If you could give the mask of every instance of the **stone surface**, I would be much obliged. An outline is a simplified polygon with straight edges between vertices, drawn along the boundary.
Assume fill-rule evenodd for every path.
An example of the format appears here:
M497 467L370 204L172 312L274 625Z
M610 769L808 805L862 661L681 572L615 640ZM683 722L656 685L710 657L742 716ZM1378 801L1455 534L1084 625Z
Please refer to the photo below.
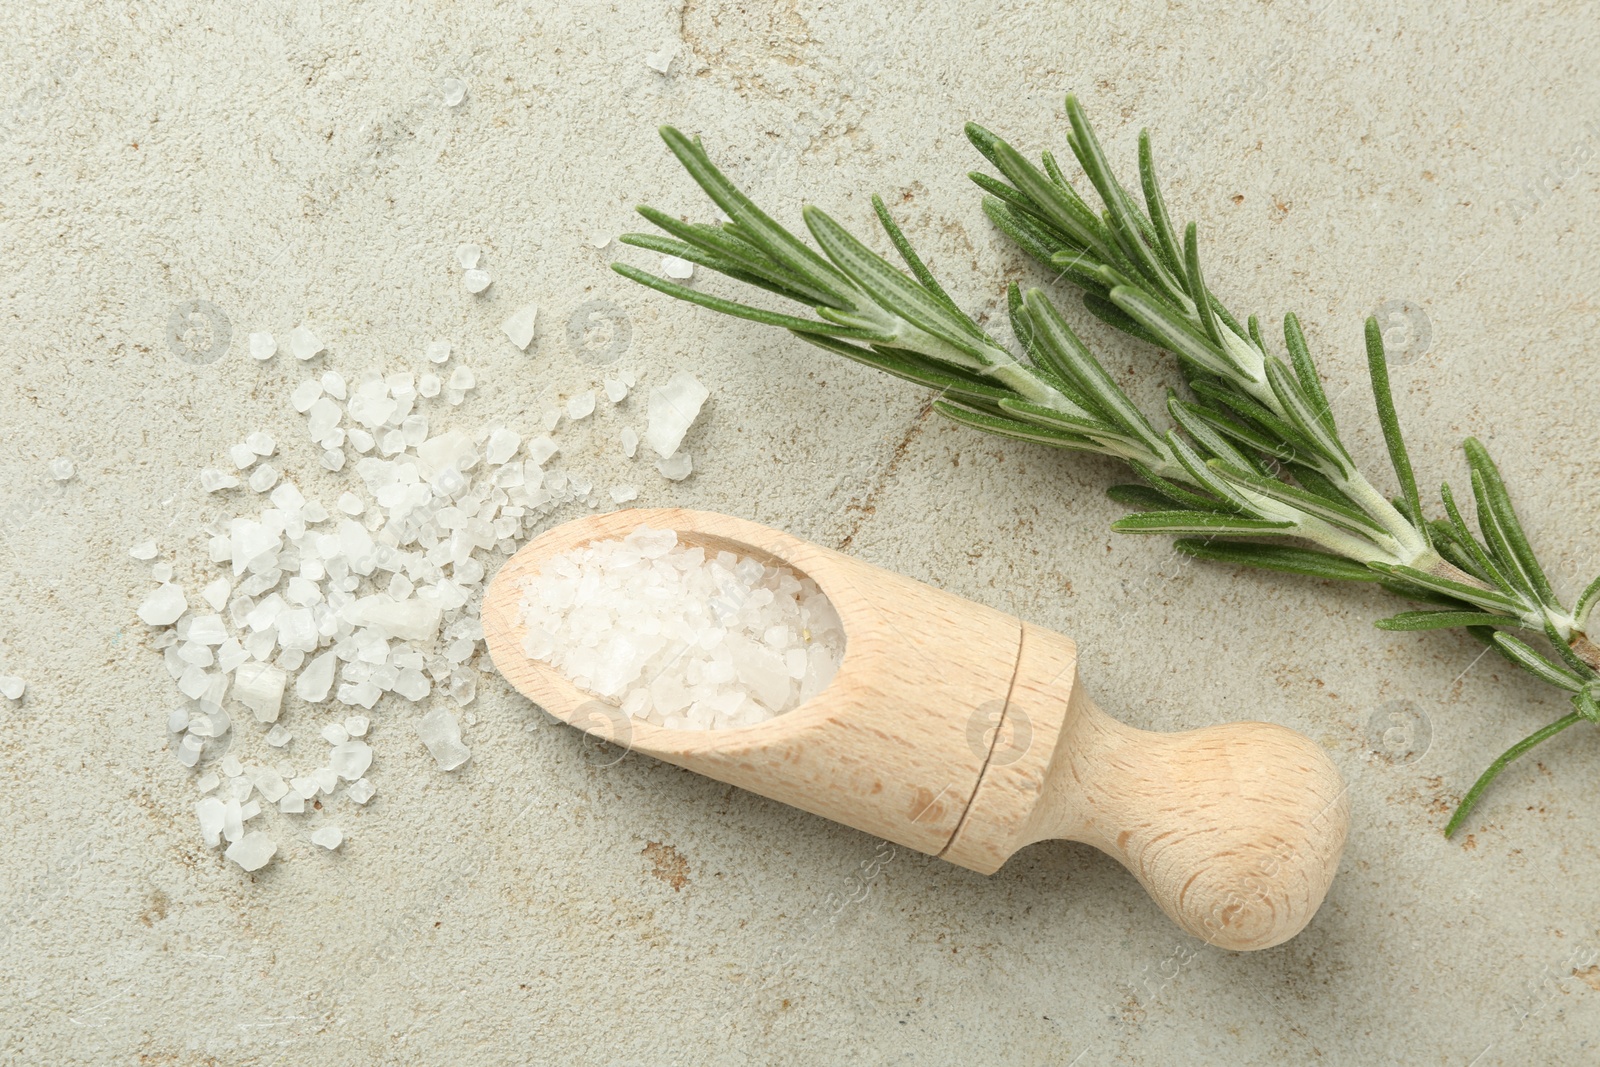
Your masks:
M1465 486L1458 440L1476 432L1495 450L1536 543L1568 596L1600 570L1587 503L1600 491L1590 387L1600 256L1600 83L1594 20L1578 5L1389 4L922 5L908 18L862 3L351 7L176 3L27 5L0 41L0 199L8 228L6 387L0 394L0 668L30 682L0 738L2 1047L27 1063L263 1063L482 1062L718 1063L1003 1063L1035 1064L1590 1063L1600 1036L1600 850L1592 830L1600 731L1577 728L1508 773L1460 838L1439 835L1449 808L1493 755L1566 707L1462 636L1376 632L1383 594L1183 560L1161 540L1112 536L1114 465L977 436L927 412L927 394L768 329L667 300L609 272L613 257L654 269L658 255L592 237L643 229L636 202L708 222L715 211L655 136L663 122L700 135L717 161L785 225L815 202L891 256L867 198L880 192L951 295L1005 339L1002 279L1049 283L987 225L965 171L982 166L960 132L968 119L1067 161L1061 93L1078 90L1126 179L1139 126L1150 126L1173 214L1198 221L1208 278L1236 311L1300 312L1357 457L1378 465L1384 449L1363 383L1362 319L1387 301L1413 301L1430 319L1431 348L1396 361L1395 389L1422 484ZM442 774L399 710L373 710L374 796L366 808L322 797L359 849L329 860L297 833L253 876L203 846L193 777L161 744L173 687L133 613L151 587L124 547L154 537L179 561L206 551L193 532L224 505L195 476L253 430L271 432L309 499L338 497L288 399L307 375L413 365L444 336L479 374L457 425L530 424L540 405L637 368L640 391L690 370L714 393L692 436L696 475L670 484L620 453L618 431L642 424L643 392L590 416L581 466L601 485L640 483L641 502L717 509L762 521L1076 636L1087 689L1128 723L1169 731L1238 717L1281 721L1325 743L1352 783L1353 837L1326 906L1304 935L1269 953L1236 957L1181 938L1115 862L1085 847L1044 842L987 879L641 757L595 748L486 676L463 729L473 760ZM1152 410L1177 376L1159 354L1120 342L1110 366ZM297 766L321 758L320 713L285 699ZM543 332L527 354L507 344L499 324L529 299L541 304ZM451 256L463 240L481 244L496 285L471 297ZM1375 719L1430 726L1426 751L1397 757ZM327 350L308 365L286 351L297 323L311 323ZM251 360L247 333L266 328L286 342L277 359ZM168 342L171 316L199 300L184 340ZM440 103L447 76L472 86L459 108ZM50 482L47 461L73 458L74 480ZM702 269L692 285L739 294Z

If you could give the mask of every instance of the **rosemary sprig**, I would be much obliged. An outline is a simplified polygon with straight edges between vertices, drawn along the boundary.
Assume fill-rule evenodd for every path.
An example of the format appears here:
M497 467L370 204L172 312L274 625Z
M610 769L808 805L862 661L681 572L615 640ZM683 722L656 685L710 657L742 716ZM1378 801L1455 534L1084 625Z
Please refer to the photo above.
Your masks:
M1465 522L1448 485L1440 486L1444 519L1426 519L1391 394L1381 334L1374 319L1366 323L1366 349L1374 400L1400 494L1392 501L1374 486L1344 445L1297 318L1283 317L1283 356L1269 348L1253 315L1241 326L1205 281L1194 222L1179 237L1160 193L1148 131L1139 140L1140 205L1117 180L1080 105L1068 96L1069 145L1103 206L1093 210L1047 152L1038 167L987 129L969 123L967 137L1002 177L974 173L988 218L1015 243L1082 291L1082 304L1095 318L1174 354L1186 380L1187 396L1169 393L1165 408L1174 426L1163 431L1130 400L1041 289L1007 289L1010 325L1024 359L988 335L944 292L877 196L873 208L910 275L890 264L815 206L801 212L820 253L766 216L713 165L700 143L664 127L665 143L730 220L714 225L688 223L646 206L638 210L669 235L625 234L623 243L675 255L800 305L811 314L780 313L714 296L618 262L613 269L642 284L713 310L785 328L812 344L938 391L937 411L987 433L1119 458L1143 483L1111 487L1111 498L1140 510L1112 525L1129 533L1204 534L1174 542L1192 556L1321 578L1371 582L1432 608L1401 612L1377 624L1392 631L1461 627L1537 678L1569 694L1575 711L1518 742L1489 767L1463 798L1444 832L1455 833L1495 775L1526 751L1581 719L1600 723L1600 650L1586 635L1600 577L1568 609L1556 596L1512 507L1498 470L1479 441L1464 442L1479 530ZM1509 633L1531 630L1547 653Z

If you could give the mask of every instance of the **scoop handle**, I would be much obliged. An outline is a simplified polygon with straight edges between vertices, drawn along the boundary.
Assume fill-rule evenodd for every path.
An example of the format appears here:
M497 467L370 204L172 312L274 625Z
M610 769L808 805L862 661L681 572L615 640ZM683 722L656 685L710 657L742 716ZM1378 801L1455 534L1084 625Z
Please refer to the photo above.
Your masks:
M1222 948L1241 950L1271 947L1297 934L1318 909L1334 877L1348 830L1349 798L1338 771L1321 747L1292 729L1260 722L1238 722L1173 734L1153 733L1128 726L1103 713L1079 690L1065 725L1058 764L1048 780L1031 828L1037 836L1085 841L1115 857L1134 875L1161 909L1189 933Z

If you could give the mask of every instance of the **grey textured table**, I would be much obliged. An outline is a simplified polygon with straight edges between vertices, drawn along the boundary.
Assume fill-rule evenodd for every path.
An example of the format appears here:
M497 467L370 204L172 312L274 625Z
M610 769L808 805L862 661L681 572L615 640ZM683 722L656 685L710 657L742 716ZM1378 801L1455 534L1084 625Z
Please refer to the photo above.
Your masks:
M0 1055L14 1063L710 1062L1584 1064L1600 1056L1600 860L1591 826L1600 732L1577 728L1514 769L1453 843L1438 832L1451 806L1490 757L1564 707L1461 635L1386 635L1369 625L1391 606L1377 593L1184 561L1161 540L1112 536L1114 465L988 440L930 414L925 395L775 333L675 304L616 278L590 236L623 232L641 200L706 219L710 209L654 136L663 121L695 131L757 198L794 223L802 197L865 229L880 191L962 305L994 318L1004 279L1045 280L986 224L964 172L979 162L960 132L974 118L1030 149L1065 149L1061 94L1079 91L1119 164L1131 164L1138 126L1154 129L1175 214L1200 220L1211 280L1236 309L1301 313L1361 461L1382 462L1359 350L1362 318L1385 302L1409 302L1431 335L1398 363L1395 386L1423 484L1464 480L1458 440L1477 432L1495 449L1534 537L1568 595L1596 571L1593 351L1600 258L1600 90L1593 11L1568 4L1319 3L1304 5L727 4L39 5L9 14L0 52L0 219L6 248L0 470L0 668L31 683L20 704L0 699ZM631 333L626 361L648 378L690 368L713 389L686 483L639 475L641 502L721 509L789 530L1076 636L1096 699L1134 725L1169 730L1247 716L1283 722L1325 743L1354 785L1354 827L1340 877L1312 927L1280 950L1235 956L1183 939L1113 861L1080 846L1041 844L986 879L636 756L608 766L493 679L470 710L468 768L439 773L396 708L374 713L377 795L333 857L295 838L255 877L200 848L190 776L165 750L163 719L176 694L133 611L149 584L127 546L153 536L195 574L207 504L192 475L251 430L268 429L314 467L287 395L303 373L290 357L251 361L245 333L314 321L337 369L405 365L435 335L453 338L480 373L463 421L515 418L530 400L599 384L565 332L575 308L607 300ZM213 361L178 359L166 331L173 311L198 298L232 328L230 347ZM1177 376L1163 358L1089 330L1150 405ZM459 241L480 243L497 282L482 299L463 294L451 256ZM528 354L506 345L497 324L526 299L543 310ZM627 473L601 414L586 445L599 475ZM1426 731L1426 748L1386 751L1374 714ZM47 460L75 457L76 480L52 490ZM448 76L470 85L459 109L439 104Z

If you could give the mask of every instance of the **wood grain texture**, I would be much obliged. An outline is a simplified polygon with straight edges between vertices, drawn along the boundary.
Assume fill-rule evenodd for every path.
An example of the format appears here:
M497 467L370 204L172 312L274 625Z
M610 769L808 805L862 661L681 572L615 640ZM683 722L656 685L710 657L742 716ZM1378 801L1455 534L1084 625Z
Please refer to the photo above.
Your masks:
M999 715L1013 675L1021 624L1009 616L772 529L728 516L675 509L635 509L577 520L547 532L516 553L495 576L483 604L485 638L496 665L511 684L556 717L645 754L688 768L931 855L949 843L974 791L988 751L969 738L968 721L983 708ZM827 691L798 708L758 726L712 731L674 730L634 721L579 690L553 668L525 657L519 610L522 584L551 557L593 541L620 538L640 524L677 531L682 542L786 564L816 581L841 617L847 638L842 665Z
M1169 735L1130 729L1101 712L1078 685L1075 645L1069 638L772 529L723 515L675 509L641 509L583 518L547 532L514 555L494 578L483 604L484 633L497 668L515 687L555 716L602 738L983 873L993 873L1019 848L1051 837L1091 843L1124 863L1164 911L1185 930L1219 947L1244 951L1278 945L1303 929L1321 904L1337 867L1348 827L1348 799L1337 771L1318 745L1289 729L1264 723L1236 723ZM798 708L758 726L712 731L673 730L635 721L577 689L555 669L525 657L519 607L523 584L553 556L597 540L621 538L640 524L676 531L683 542L788 565L815 580L839 612L847 637L844 659L830 687Z

